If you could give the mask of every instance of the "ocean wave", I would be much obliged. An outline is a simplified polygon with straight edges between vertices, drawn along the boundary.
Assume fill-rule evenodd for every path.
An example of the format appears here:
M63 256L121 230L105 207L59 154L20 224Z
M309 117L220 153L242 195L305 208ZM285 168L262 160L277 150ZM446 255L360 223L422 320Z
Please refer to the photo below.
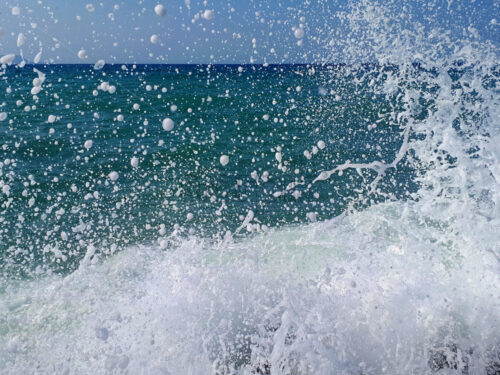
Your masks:
M422 214L416 204L390 203L375 206L361 212L324 222L278 230L237 241L227 240L217 245L210 245L198 238L183 239L163 238L156 247L133 247L101 262L85 264L68 277L51 276L10 286L1 294L3 343L0 356L11 372L23 373L35 367L39 373L89 372L174 373L196 374L217 373L268 373L272 367L280 373L325 374L433 373L440 367L476 373L497 365L499 328L498 297L498 259L488 249L488 237L481 242L471 241L468 234L459 231L454 221L444 222Z

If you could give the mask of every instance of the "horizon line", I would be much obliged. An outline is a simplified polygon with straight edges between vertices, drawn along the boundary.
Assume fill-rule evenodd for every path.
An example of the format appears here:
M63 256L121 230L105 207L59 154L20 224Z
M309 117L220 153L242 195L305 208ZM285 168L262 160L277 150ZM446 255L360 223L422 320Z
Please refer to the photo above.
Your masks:
M233 66L238 67L242 66L251 67L268 67L291 66L341 66L364 65L395 66L400 65L396 63L363 62L352 63L342 62L327 62L321 63L317 62L313 63L295 63L291 62L289 63L106 63L104 67L98 70L108 67L119 66L199 66ZM80 66L95 66L95 63L40 63L26 62L22 67L13 63L6 67L22 68L28 66L61 66L65 65ZM419 65L423 62L417 61L412 61L411 64L415 65ZM460 59L455 62L460 63Z

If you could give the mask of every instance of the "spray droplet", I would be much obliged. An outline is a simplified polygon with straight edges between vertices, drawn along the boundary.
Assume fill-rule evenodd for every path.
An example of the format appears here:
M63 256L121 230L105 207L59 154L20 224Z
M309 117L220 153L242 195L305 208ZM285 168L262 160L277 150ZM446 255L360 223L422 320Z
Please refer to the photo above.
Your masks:
M112 171L108 176L111 181L115 181L119 178L119 174L115 171Z
M24 45L25 41L25 37L23 33L19 33L17 40L17 47L22 47L20 46Z
M162 123L162 126L165 131L169 131L173 130L174 126L174 124L173 120L169 118L165 118Z
M87 58L87 55L85 50L83 49L82 49L78 52L77 56L78 54L78 58L83 59Z
M2 64L11 65L14 59L15 59L15 55L13 54L7 54L9 55L5 55L0 58L0 64Z
M97 61L94 66L94 70L99 70L103 69L103 68L105 65L105 60L101 59Z
M296 28L294 32L294 36L298 39L302 39L304 36L304 32L303 28Z
M222 166L226 166L229 162L229 156L225 155L222 155L220 158L220 162Z
M166 11L163 5L161 4L159 4L155 6L154 10L157 15L161 17L164 17L166 15Z
M37 64L40 62L42 55L42 51L41 51L39 52L38 52L36 56L34 58L34 63Z
M212 20L214 17L214 11L212 10L208 10L208 9L203 12L202 17L203 18L207 20Z

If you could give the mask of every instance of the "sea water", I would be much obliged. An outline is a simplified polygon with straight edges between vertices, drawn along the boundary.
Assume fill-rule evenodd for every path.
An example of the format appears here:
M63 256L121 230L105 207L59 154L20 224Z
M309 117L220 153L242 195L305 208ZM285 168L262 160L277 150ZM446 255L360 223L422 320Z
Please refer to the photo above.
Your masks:
M392 7L366 1L345 15L351 38L370 42L363 46L342 38L348 58L344 63L288 65L114 65L103 62L89 65L3 65L0 78L0 276L0 373L246 374L498 374L500 370L500 127L498 43L481 42L469 35L454 41L442 30L426 31L393 13ZM292 31L297 39L305 37L303 28Z

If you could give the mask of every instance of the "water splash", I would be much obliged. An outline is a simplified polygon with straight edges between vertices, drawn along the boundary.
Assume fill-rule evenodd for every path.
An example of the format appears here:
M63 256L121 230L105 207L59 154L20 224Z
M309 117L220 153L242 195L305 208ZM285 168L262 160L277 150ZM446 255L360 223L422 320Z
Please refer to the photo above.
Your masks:
M351 119L368 122L368 138L375 138L378 130L390 136L352 161L343 156L327 159L297 179L292 173L291 147L273 145L264 163L274 163L281 182L267 186L270 166L247 173L247 186L236 172L230 176L235 189L210 203L230 222L211 237L198 234L190 224L172 225L171 235L161 226L148 244L132 245L91 241L84 237L85 231L96 233L90 222L73 223L80 247L74 254L56 246L44 248L54 263L66 263L72 255L75 266L58 275L51 272L53 266L37 268L26 277L5 276L6 284L0 288L0 363L7 364L5 373L56 372L199 374L496 374L499 370L499 296L500 158L498 45L482 39L472 24L463 38L435 24L431 27L418 21L415 6L411 3L362 1L336 13L340 25L335 32L327 24L322 31L342 45L347 64L323 69L311 66L293 73L319 84L320 102L307 98L301 105L316 113L325 124L352 104ZM329 200L319 200L320 195L343 184L341 208L321 222L281 226L262 222L279 207L308 194L316 198L308 209ZM126 174L117 163L109 163L96 178L115 194ZM464 19L453 20L453 1L440 8L436 2L426 2L439 18L446 14L449 28L460 28ZM22 268L33 253L18 246L1 261ZM229 169L238 159L237 152L215 152L210 165ZM1 173L2 191L9 201L16 176ZM231 206L240 192L257 196L254 205ZM261 113L258 118L285 126L286 115ZM340 144L349 138L338 126L325 133ZM147 155L134 153L125 163L140 170ZM82 154L96 151L97 139L78 142ZM299 151L307 161L327 148L313 146ZM181 215L190 223L206 212L189 208ZM305 82L297 83L286 75L277 77L294 82L291 92L302 93ZM48 90L45 73L37 71L41 81L33 86ZM397 175L407 167L412 189ZM329 42L325 44L325 56L330 59L337 54ZM180 196L187 184L182 181L169 196ZM181 121L173 127L168 124L169 132L180 137ZM113 116L121 124L127 117L117 111ZM143 191L141 185L133 185L138 189L134 199L138 201ZM256 211L261 200L269 204L264 211ZM1 163L0 170L11 168L10 159ZM216 133L201 134L215 143ZM86 200L99 199L97 189ZM211 182L225 179L217 172ZM63 242L68 240L65 230L59 234ZM304 221L317 216L304 212ZM156 90L143 82L145 92ZM101 217L100 226L111 226ZM236 209L230 216L228 205ZM301 42L307 33L299 32Z

